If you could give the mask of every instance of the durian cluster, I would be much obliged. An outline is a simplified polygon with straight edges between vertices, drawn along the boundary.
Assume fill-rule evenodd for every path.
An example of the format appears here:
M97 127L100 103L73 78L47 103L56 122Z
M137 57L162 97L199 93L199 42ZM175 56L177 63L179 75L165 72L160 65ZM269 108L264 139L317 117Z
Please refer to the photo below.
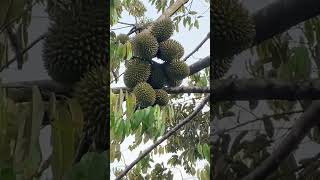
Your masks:
M151 24L150 28L140 32L130 39L131 45L132 43L133 58L126 62L126 69L124 75L124 82L127 87L133 90L137 100L137 104L142 108L154 105L166 106L169 100L168 93L162 87L176 87L181 85L183 79L189 75L190 70L187 64L183 61L181 59L184 54L184 48L178 41L169 38L173 35L174 29L174 25L170 18L165 18ZM156 62L154 58L160 59L163 63ZM119 35L119 40L122 35Z
M97 148L103 149L107 149L108 139L106 135L110 134L107 129L99 130L99 125L103 124L107 124L107 119L109 112L109 102L108 100L109 94L107 90L109 71L109 67L107 61L108 48L106 43L109 41L109 26L106 19L108 6L107 2L87 0L82 2L81 6L74 5L71 9L61 9L59 13L51 14L51 23L45 40L43 46L43 57L44 65L50 77L54 80L64 85L71 86L74 90L72 96L78 100L81 105L86 121L84 129L85 134L89 134L94 141ZM98 137L99 133L105 135L104 137Z
M214 78L219 78L223 76L227 71L229 69L232 62L232 57L239 53L243 50L248 48L252 44L256 34L255 32L255 28L253 19L246 8L237 0L211 0L212 4L211 9L212 18L213 38L213 58L216 63L212 63L213 66Z

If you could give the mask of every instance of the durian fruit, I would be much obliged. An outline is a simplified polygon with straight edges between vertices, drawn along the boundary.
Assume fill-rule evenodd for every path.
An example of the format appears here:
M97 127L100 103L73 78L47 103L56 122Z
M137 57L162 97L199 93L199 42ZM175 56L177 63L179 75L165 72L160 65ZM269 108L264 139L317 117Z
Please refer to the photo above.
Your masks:
M190 73L190 69L188 65L183 61L176 60L169 63L166 63L165 70L166 73L169 78L177 80L182 80L187 77Z
M184 54L184 49L182 45L178 42L176 40L170 39L165 41L159 44L159 50L157 54L157 57L162 60L168 62L170 62L176 59L180 59Z
M230 68L232 63L232 59L230 58L225 58L223 59L217 59L212 61L211 65L211 69L213 72L213 79L219 79L225 75Z
M170 18L164 18L164 19L154 22L152 26L151 27L151 32L156 38L158 42L162 42L169 39L172 35L174 31L174 25Z
M158 104L159 106L163 106L167 105L169 101L169 97L167 92L165 90L159 89L157 89L155 90L156 94L156 99L155 104Z
M155 102L156 98L156 94L154 89L153 89L151 85L145 82L141 82L134 87L133 92L136 97L137 103L138 104L143 108L150 106L152 106Z
M168 86L171 87L179 87L182 83L183 80L177 80L168 78L167 83Z
M107 126L107 118L110 112L109 105L109 92L107 91L109 84L109 67L98 67L91 70L87 73L84 76L80 81L75 84L74 90L73 94L75 99L77 99L81 106L86 121L85 122L84 129L86 134L93 138L96 144L97 148L106 149L108 145L108 140L107 135L109 134L108 129L99 127L103 125ZM103 132L100 131L103 129ZM106 137L99 137L104 136Z
M79 10L71 11L61 11L53 18L51 18L52 22L48 30L46 38L44 41L42 54L45 68L48 72L48 75L55 81L65 84L72 84L80 80L81 77L90 70L95 67L107 64L108 50L107 43L109 39L108 35L109 31L109 26L106 19L107 15L107 11L106 9L93 6L85 6Z
M151 67L151 74L147 82L154 88L157 89L161 89L167 83L167 79L166 75L164 71L164 68L162 64L158 64L154 65L154 63Z
M133 55L137 57L139 57L146 60L149 60L156 56L156 54L158 50L159 45L155 37L149 33L147 32L141 32L135 36L131 42L132 42L132 47Z
M120 34L116 37L116 41L122 43L120 44L125 44L128 40L129 42L129 36L125 34Z
M127 68L124 73L124 82L127 87L131 88L135 87L138 83L147 81L151 73L151 67L149 63L145 61L136 59L132 61L127 65Z
M213 19L212 18L213 37L214 41L213 42L213 55L214 59L218 58L219 59L228 58L238 53L247 48L252 44L255 37L255 27L253 19L249 14L248 10L237 0L212 0L211 12Z

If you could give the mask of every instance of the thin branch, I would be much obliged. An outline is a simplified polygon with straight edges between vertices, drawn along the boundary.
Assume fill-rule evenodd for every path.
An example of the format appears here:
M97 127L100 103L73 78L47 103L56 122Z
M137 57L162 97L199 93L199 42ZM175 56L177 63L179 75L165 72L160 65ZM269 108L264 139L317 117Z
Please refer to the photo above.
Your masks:
M214 93L214 98L216 101L235 100L261 100L272 99L289 100L312 99L320 99L320 79L313 79L306 81L302 80L290 81L283 81L275 79L258 79L232 79L216 80L212 82L213 86L212 93Z
M194 50L183 59L183 61L185 61L190 57L201 48L204 43L210 38L210 31L207 35L200 43Z
M117 28L111 29L113 31L127 28L132 27L129 25L127 26L125 26Z
M278 116L292 115L293 114L302 113L305 111L301 110L296 110L298 111L295 111L283 113L268 115L263 117L259 117L255 119L242 123L227 129L223 130L222 129L222 133L226 133L232 130L245 126L249 124L254 123L258 121L260 121L264 119L272 118Z
M135 24L129 23L118 21L119 25L120 24L126 25L135 26Z
M183 120L172 129L169 131L161 138L151 146L145 150L142 154L140 154L138 158L132 162L129 166L127 166L115 180L119 180L125 176L134 166L146 156L155 148L159 145L164 141L170 137L175 133L182 127L193 119L203 108L206 105L210 98L210 95L208 95L195 109L188 117Z
M23 55L27 52L39 42L45 38L46 38L46 34L44 34L40 36L35 40L28 46L24 49L21 51L21 55ZM0 72L2 72L4 69L9 67L17 58L17 56L15 56L15 57L8 61L4 66L0 68Z
M298 147L300 143L304 138L313 126L319 124L318 119L320 115L320 101L314 101L312 105L308 109L295 123L289 133L275 151L255 169L246 176L241 180L252 180L261 179L261 180L265 179L276 170L282 161L287 158L290 153Z
M35 178L40 178L44 171L49 168L49 167L51 163L52 155L50 155L42 164L37 172L32 176L30 180L34 179Z

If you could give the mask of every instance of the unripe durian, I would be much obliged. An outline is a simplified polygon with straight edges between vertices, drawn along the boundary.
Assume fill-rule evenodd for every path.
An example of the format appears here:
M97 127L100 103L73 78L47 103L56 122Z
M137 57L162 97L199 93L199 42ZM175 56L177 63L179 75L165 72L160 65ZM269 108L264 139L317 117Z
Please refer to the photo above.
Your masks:
M108 123L107 120L109 116L110 111L109 106L109 92L107 91L109 84L109 68L105 67L97 67L88 72L84 76L80 81L75 84L74 92L74 96L79 102L82 108L85 120L84 130L89 136L94 138L97 148L106 149L109 143L107 139L109 132L106 132L110 129L100 127L102 126L106 127Z
M156 94L155 91L150 84L146 83L147 82L143 82L138 84L134 87L133 92L136 98L138 104L143 108L150 106L152 106L155 102L156 98Z
M159 45L155 37L150 34L151 33L145 32L141 32L135 36L131 42L132 42L132 47L133 55L137 57L139 57L146 60L149 60L156 56L156 54L158 50Z
M212 19L213 37L213 45L214 51L213 55L214 59L221 59L228 58L238 53L247 48L252 44L255 37L255 28L253 18L249 14L248 10L237 0L213 0L211 8Z
M165 41L159 44L159 50L157 54L157 57L162 60L168 62L170 62L176 59L180 59L184 54L184 49L182 45L178 42L176 40L170 39Z
M174 31L174 25L170 18L164 18L164 19L154 22L152 26L151 27L151 32L156 38L158 42L162 42L169 39L172 35Z
M135 87L138 83L147 81L151 73L151 67L149 63L145 61L136 59L135 59L128 64L124 74L124 82L127 87L131 88Z
M190 73L190 69L188 65L183 61L180 61L176 60L169 63L166 63L165 70L165 71L167 75L170 79L181 80L182 80L187 77Z
M107 10L104 8L94 7L96 8L89 7L84 7L80 10L76 9L73 13L69 11L62 11L55 16L49 28L46 38L43 45L43 58L44 64L49 76L54 80L66 84L72 84L80 80L83 75L93 68L99 66L103 66L107 64L107 54L109 47L106 46L109 39L108 35L109 31L109 26L106 20L107 14Z
M225 75L230 68L232 63L232 59L230 58L225 58L223 59L219 59L213 60L211 64L211 68L213 71L213 79L219 79Z
M157 89L155 90L156 94L156 99L155 104L158 104L159 106L163 106L167 105L169 101L169 97L167 92L161 89Z

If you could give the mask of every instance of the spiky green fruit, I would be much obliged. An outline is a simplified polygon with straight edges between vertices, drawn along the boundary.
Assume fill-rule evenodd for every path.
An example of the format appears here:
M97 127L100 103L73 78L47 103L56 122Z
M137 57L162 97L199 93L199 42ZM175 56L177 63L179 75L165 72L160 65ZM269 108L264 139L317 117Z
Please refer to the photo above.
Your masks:
M156 54L158 50L159 45L155 37L150 34L151 33L145 32L141 32L134 37L131 42L132 42L132 47L133 55L140 58L148 60L151 59L156 56Z
M168 62L170 62L176 59L180 59L184 54L184 49L182 45L178 42L176 40L170 39L165 41L159 44L159 50L157 54L157 57L162 60Z
M232 63L232 59L230 58L225 58L223 59L219 59L213 60L211 64L211 68L213 71L213 79L219 79L225 75L230 68Z
M138 84L134 87L133 92L134 93L136 97L137 103L138 104L142 107L146 107L150 106L154 104L156 99L156 95L155 91L150 84L146 83L147 82L143 82Z
M213 19L212 18L213 38L214 39L213 44L214 51L213 55L214 59L218 58L219 59L228 58L238 53L247 48L252 44L255 37L255 28L253 18L249 14L248 10L237 0L212 0L213 6L211 6L211 12Z
M167 105L169 101L169 97L167 92L165 90L159 89L157 89L155 90L156 94L156 99L155 104L158 104L159 106L163 106Z
M43 46L43 58L44 64L49 76L54 80L66 84L72 84L80 80L81 77L90 70L95 67L107 64L108 52L107 42L109 41L108 33L109 31L109 26L105 18L107 15L107 10L99 7L91 8L85 6L80 10L75 10L74 12L66 11L62 11L55 17L50 26L45 40Z
M169 39L172 35L174 31L174 25L170 18L164 18L164 19L154 22L152 26L151 27L151 32L156 38L158 42L162 42Z
M147 82L154 88L157 89L163 88L167 81L166 73L165 75L164 69L164 65L160 64L156 64L158 65L152 65L151 68L151 74Z
M93 138L97 146L101 149L105 149L108 143L106 139L109 133L106 128L99 128L102 126L107 126L107 118L110 112L109 105L109 92L107 91L109 88L109 68L105 67L99 67L93 69L84 75L84 76L80 81L75 84L74 93L74 98L77 99L81 106L86 121L84 127L85 132L89 134L89 136Z
M180 61L176 60L169 63L167 63L166 62L165 71L168 77L172 79L181 80L187 77L190 73L190 69L188 65L183 61Z
M125 34L120 34L116 37L116 41L122 43L120 44L125 44L128 40L129 42L129 36Z
M135 87L138 83L147 81L151 73L151 67L149 63L148 62L136 59L134 60L132 60L127 66L127 68L124 73L124 82L127 87L131 88Z
M181 85L182 84L182 80L177 80L168 78L167 83L168 86L171 87L177 87Z

